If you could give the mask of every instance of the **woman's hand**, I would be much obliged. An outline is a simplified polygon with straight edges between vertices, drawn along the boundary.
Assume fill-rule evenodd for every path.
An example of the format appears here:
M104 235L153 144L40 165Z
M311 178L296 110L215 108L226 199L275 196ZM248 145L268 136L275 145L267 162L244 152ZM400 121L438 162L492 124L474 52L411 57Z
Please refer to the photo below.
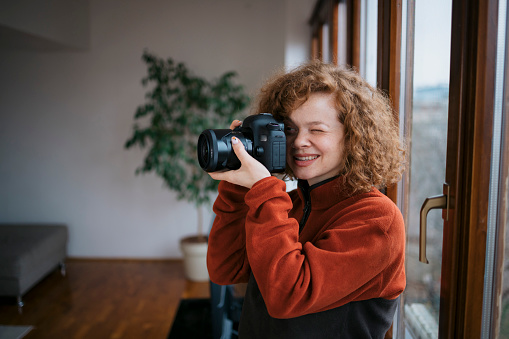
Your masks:
M230 127L231 130L233 130L237 127L241 126L242 125L242 121L238 120L234 120L231 124Z
M240 140L236 137L232 137L232 147L241 164L240 168L236 170L231 170L223 172L213 172L208 174L215 180L224 180L234 184L242 186L250 189L256 182L271 175L265 166L248 154ZM230 129L240 126L241 122L236 120L231 124Z

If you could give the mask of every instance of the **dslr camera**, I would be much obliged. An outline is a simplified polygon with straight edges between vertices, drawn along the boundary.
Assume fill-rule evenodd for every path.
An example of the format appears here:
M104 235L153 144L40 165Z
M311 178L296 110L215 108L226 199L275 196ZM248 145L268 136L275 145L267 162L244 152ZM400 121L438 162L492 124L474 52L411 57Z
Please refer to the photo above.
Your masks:
M234 136L241 140L247 152L266 167L270 173L284 172L286 163L286 139L284 131L284 124L276 121L270 113L261 113L259 114L250 116L245 119L242 125L233 130L229 129L207 129L201 133L198 140L197 151L198 158L201 168L208 172L212 172L224 170L234 170L240 168L241 164L233 150L231 142L231 138Z

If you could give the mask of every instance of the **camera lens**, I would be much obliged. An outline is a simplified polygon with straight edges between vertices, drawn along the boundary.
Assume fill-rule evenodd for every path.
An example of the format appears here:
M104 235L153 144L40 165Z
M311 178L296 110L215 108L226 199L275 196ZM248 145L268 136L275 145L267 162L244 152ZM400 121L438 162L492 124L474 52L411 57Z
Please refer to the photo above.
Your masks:
M205 135L201 134L199 137L198 144L198 159L201 167L204 169L207 167L210 161L210 145Z
M209 153L209 145L207 143L203 143L202 146L202 152L203 162L208 161Z
M227 161L229 158L229 154L234 152L231 149L230 141L232 130L228 129L209 129L202 132L198 140L197 150L198 154L197 154L200 165L205 171L210 172L218 171L227 167Z
M231 137L235 136L240 139L248 153L252 155L253 147L253 143L250 138L246 138L242 132L228 129L209 129L202 132L198 139L197 154L200 165L202 169L208 172L221 171L219 170L227 169L231 170L240 168L240 162L234 152L231 143Z

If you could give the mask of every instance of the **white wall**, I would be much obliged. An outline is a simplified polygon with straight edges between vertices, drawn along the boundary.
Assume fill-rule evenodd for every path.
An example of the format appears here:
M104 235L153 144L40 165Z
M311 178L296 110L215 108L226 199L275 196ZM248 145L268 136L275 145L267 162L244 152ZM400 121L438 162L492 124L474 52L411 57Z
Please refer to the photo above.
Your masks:
M45 0L41 1L31 0L17 0L15 1L3 1L0 5L0 40L5 46L5 41L1 41L6 35L19 37L20 35L25 41L22 46L26 47L29 43L26 40L32 42L29 46L34 47L51 46L55 48L66 46L78 49L89 48L89 0ZM20 45L9 39L9 44Z
M287 69L291 69L297 66L310 57L310 50L311 30L309 24L309 22L316 0L286 0L287 5L285 13L286 17L285 42L285 65Z
M161 56L170 56L187 64L197 74L213 77L229 70L236 70L242 82L252 94L273 69L284 65L287 58L285 40L291 35L293 48L302 48L299 58L306 59L305 47L299 47L299 38L287 30L304 30L315 0L212 0L165 1L161 0L98 0L89 2L90 47L85 50L17 50L8 46L0 50L0 222L62 222L68 224L70 233L69 255L75 257L113 257L158 258L180 257L178 238L196 232L197 215L193 205L175 199L175 194L163 187L161 180L153 175L134 176L135 169L143 160L143 151L124 150L123 146L131 131L135 109L144 100L144 90L140 82L146 71L140 56L145 48ZM303 6L308 9L291 12L305 14L305 18L286 15L288 6ZM305 46L309 40L306 34L300 42Z

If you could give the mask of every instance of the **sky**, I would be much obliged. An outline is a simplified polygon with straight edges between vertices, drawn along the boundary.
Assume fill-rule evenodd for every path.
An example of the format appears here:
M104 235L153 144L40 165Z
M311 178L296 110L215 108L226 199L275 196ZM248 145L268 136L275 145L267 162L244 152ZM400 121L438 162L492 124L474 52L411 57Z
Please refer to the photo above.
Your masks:
M414 58L414 87L433 86L439 84L448 84L449 80L450 60L450 46L451 26L452 4L452 0L415 0L415 35Z

